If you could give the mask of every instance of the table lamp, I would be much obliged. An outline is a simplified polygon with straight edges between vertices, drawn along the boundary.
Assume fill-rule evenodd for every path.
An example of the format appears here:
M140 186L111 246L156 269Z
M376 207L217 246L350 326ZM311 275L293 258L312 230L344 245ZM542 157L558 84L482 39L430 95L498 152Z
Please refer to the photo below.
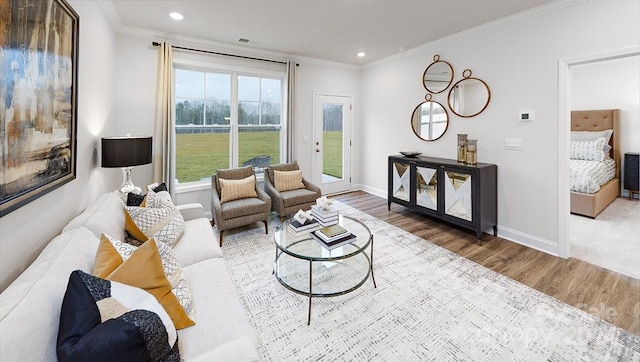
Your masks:
M121 167L123 174L123 183L119 190L122 197L130 192L141 194L141 188L134 186L131 179L132 167L140 165L148 164L152 162L152 137L148 136L139 137L127 135L123 137L112 137L102 138L102 158L101 167L110 168Z

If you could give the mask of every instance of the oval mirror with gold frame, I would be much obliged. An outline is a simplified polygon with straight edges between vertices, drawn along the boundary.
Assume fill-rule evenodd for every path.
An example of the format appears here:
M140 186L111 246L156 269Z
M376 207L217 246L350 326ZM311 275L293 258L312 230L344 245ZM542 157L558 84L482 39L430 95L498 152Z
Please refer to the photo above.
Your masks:
M451 111L458 116L465 118L476 116L486 109L491 99L491 94L489 86L479 78L471 77L472 73L470 69L466 69L463 73L463 79L455 83L450 90L448 96L448 104Z
M438 102L432 100L432 95L428 93L425 97L425 101L419 104L413 111L411 119L411 126L414 133L420 138L426 141L434 141L440 138L446 131L448 127L448 123L449 119L448 114L444 106Z
M429 92L435 94L445 91L451 84L453 80L453 69L449 62L440 60L440 56L436 54L433 58L434 62L428 66L423 74L423 87Z

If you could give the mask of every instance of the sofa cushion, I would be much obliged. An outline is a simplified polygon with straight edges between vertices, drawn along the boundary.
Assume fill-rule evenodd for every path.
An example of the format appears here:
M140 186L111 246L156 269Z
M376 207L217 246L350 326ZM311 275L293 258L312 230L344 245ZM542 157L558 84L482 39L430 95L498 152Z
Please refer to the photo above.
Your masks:
M221 205L223 218L226 220L234 219L240 217L251 215L255 215L264 212L266 207L266 202L261 199L257 198L246 198L244 199L236 200L225 203Z
M160 256L164 273L171 286L171 290L188 316L190 320L196 322L196 312L192 300L190 288L183 276L182 267L177 259L173 250L165 243L156 240L152 238L145 243L155 242L157 246ZM110 274L133 255L138 248L137 247L103 234L101 240L96 256L93 273L98 276L105 276Z
M125 238L124 225L125 221L123 211L124 203L117 192L110 192L100 196L86 208L87 209L73 219L64 227L63 231L68 231L82 226L87 228L92 231L96 238L100 238L100 236L103 232L113 236L122 240Z
M247 198L253 198L258 197L255 188L256 183L255 176L252 175L242 179L234 180L220 179L221 195L220 193L221 198L220 202L225 203L230 201L242 199Z
M146 196L147 195L140 195L132 193L128 193L127 196L126 206L141 206ZM168 189L165 183L164 182L154 187L150 190L157 193L161 191L168 191Z
M302 180L302 170L284 171L274 170L274 186L279 192L306 188Z
M184 268L185 277L189 280L198 313L198 322L195 326L178 331L180 349L183 357L187 362L196 359L209 361L232 360L259 360L259 356L251 356L251 353L256 354L257 337L254 330L247 320L246 316L223 258L215 258L202 261ZM223 346L228 344L233 352L228 349L220 351L220 355L210 354L216 346ZM238 356L229 360L223 356L234 356L234 354ZM250 358L239 358L248 354ZM237 343L243 339L245 343ZM231 348L234 344L237 349Z
M171 284L165 274L158 246L154 239L150 239L137 249L121 264L115 270L111 271L103 265L111 266L112 263L102 263L104 259L113 256L113 247L107 239L102 239L96 255L96 264L93 273L98 277L122 283L144 289L150 293L159 301L171 318L177 330L194 325L194 321L189 318L189 316L180 303L177 297L172 292Z
M51 240L33 263L10 285L0 295L0 355L9 356L16 361L56 361L56 341L60 318L60 310L69 276L76 269L91 272L99 240L91 231L83 227L78 228L62 233ZM30 348L25 348L26 342Z
M177 339L177 333L169 317L153 296L138 288L98 278L76 269L69 277L68 285L62 303L57 343L57 356L59 361L138 361L142 360L163 361L180 361Z
M316 192L311 191L307 189L295 189L297 190L286 191L281 193L282 198L284 206L287 207L311 203L315 203L318 196Z
M143 207L125 206L125 221L124 226L126 231L134 238L141 241L145 241L152 237L168 244L172 247L177 243L184 229L184 220L180 212L175 206L167 207Z
M210 222L205 217L191 220L185 222L185 229L180 241L174 246L173 250L176 256L183 267L196 263L200 261L212 258L219 258L223 256L223 252L219 245L216 235L213 232Z

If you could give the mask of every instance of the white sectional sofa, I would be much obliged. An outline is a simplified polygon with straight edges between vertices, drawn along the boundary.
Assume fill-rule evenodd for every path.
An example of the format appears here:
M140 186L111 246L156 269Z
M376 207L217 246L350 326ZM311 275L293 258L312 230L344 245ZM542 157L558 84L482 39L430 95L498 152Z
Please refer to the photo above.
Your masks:
M105 233L124 241L124 204L116 193L109 193L101 196L82 213L68 223L61 233L50 242L31 266L0 294L0 360L5 361L56 361L56 343L62 302L71 272L78 269L91 274L101 234ZM178 331L180 355L186 361L250 361L259 359L255 331L248 322L225 264L222 253L208 219L204 218L202 206L197 203L178 207L185 220L184 232L175 246L174 251L181 264L196 307L196 325Z

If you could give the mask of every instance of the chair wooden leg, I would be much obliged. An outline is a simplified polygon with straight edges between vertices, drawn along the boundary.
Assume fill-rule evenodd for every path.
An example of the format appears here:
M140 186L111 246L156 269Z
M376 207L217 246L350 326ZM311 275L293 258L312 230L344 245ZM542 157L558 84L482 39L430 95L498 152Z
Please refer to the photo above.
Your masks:
M265 234L268 234L268 222L267 220L263 220L263 222L265 226Z
M222 247L223 239L224 231L220 231L220 235L219 246Z

